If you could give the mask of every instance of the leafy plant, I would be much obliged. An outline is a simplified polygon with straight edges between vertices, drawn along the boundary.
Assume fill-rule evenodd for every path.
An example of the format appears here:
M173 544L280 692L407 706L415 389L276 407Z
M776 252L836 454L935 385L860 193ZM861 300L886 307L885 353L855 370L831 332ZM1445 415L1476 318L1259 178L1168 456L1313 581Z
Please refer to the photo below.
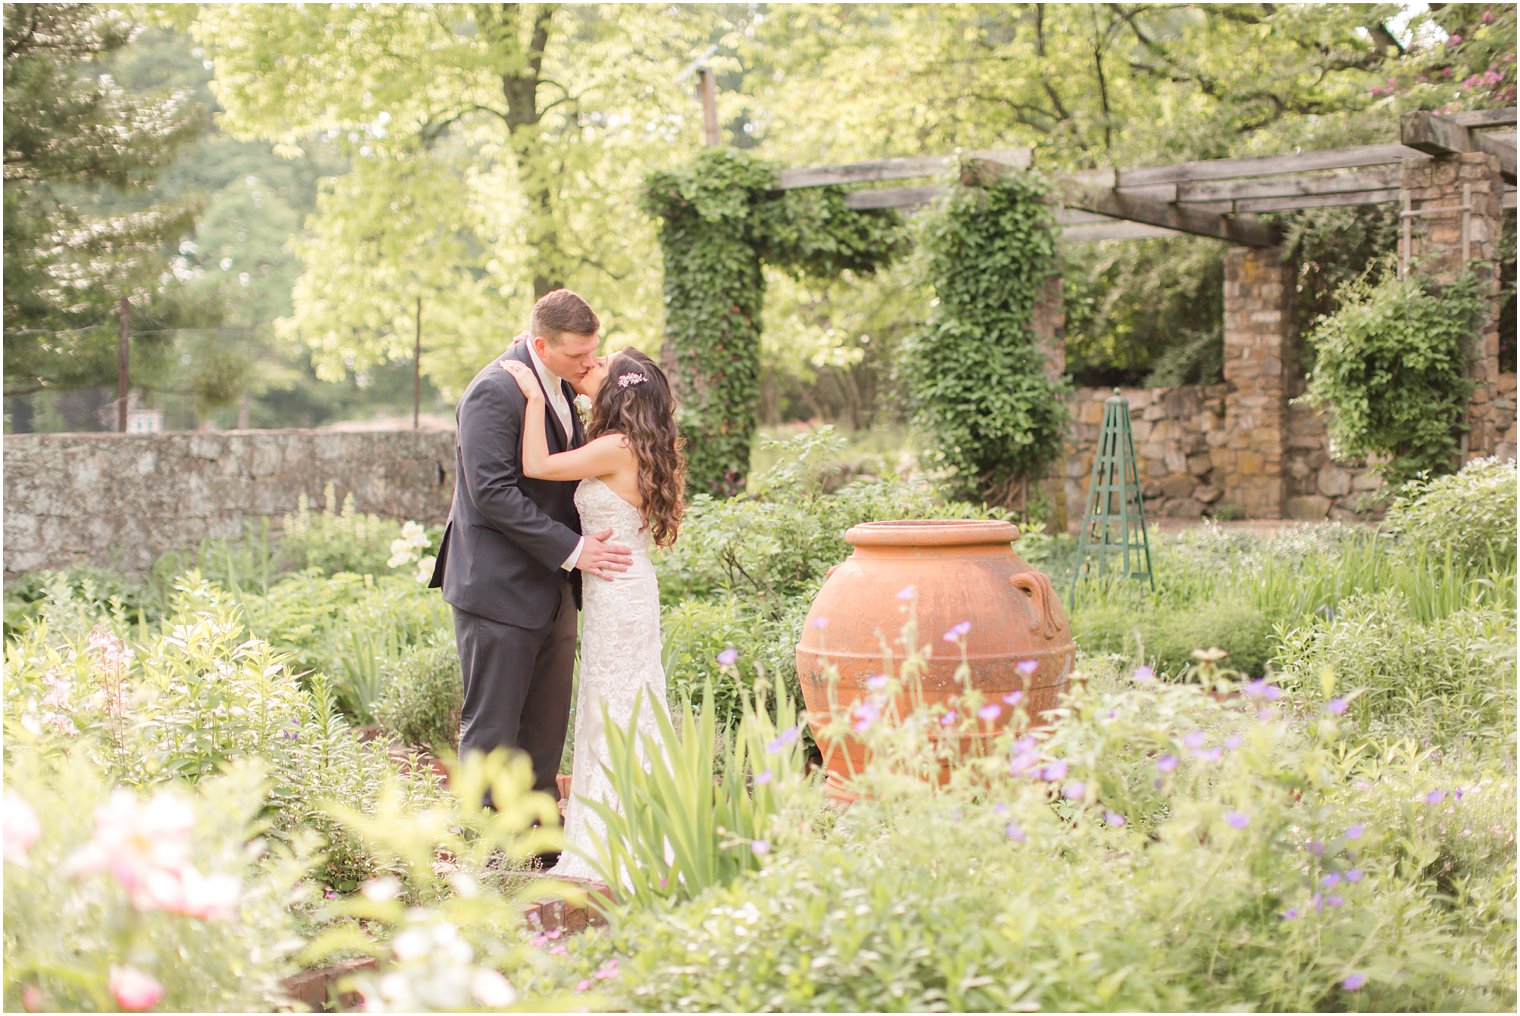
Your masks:
M1408 558L1416 552L1449 559L1463 568L1481 571L1513 571L1516 564L1517 533L1517 476L1514 462L1502 463L1491 457L1468 462L1454 475L1412 482L1399 490L1383 521L1383 531L1393 536L1400 555Z
M852 211L839 193L776 190L778 168L733 149L707 149L688 170L652 173L644 182L643 209L660 220L659 235L664 264L665 341L675 367L672 379L681 397L679 419L686 442L690 491L724 498L743 489L756 422L761 318L765 286L761 260L799 272L834 273L847 268L863 275L890 261L900 250L902 240L896 215Z
M1310 338L1317 356L1304 399L1310 404L1330 410L1329 431L1332 441L1348 454L1385 456L1378 468L1392 484L1400 484L1420 474L1450 472L1459 447L1459 436L1466 428L1465 414L1473 383L1467 372L1467 348L1488 304L1479 276L1471 271L1442 287L1416 274L1400 280L1387 261L1339 291L1339 309L1320 321Z
M646 906L661 901L688 899L710 887L725 884L758 867L782 829L778 819L785 789L805 782L799 722L793 700L783 691L776 696L774 717L767 704L754 706L746 693L736 734L725 743L718 737L710 684L699 709L686 700L675 711L677 720L660 708L653 709L659 732L655 739L607 720L608 775L618 803L588 802L607 830L592 863L620 901ZM639 700L634 709L652 707Z
M1011 174L979 187L950 186L946 197L923 222L924 267L938 298L924 327L909 338L902 365L912 391L917 421L928 437L928 461L952 471L955 495L1007 504L1018 481L1038 478L1060 453L1068 413L1063 385L1047 376L1044 358L1034 346L1033 311L1056 264L1056 228L1042 182L1025 174Z
M388 663L381 679L383 689L374 705L374 717L384 730L406 744L430 746L435 755L457 748L463 693L462 681L456 648L448 642L430 639L407 647L394 662Z
M324 574L347 572L383 576L391 571L392 543L401 538L402 526L399 522L355 511L353 494L346 494L339 506L334 485L329 482L324 489L324 504L320 511L314 512L305 493L299 495L297 511L284 517L279 548L280 560L286 570L318 569Z

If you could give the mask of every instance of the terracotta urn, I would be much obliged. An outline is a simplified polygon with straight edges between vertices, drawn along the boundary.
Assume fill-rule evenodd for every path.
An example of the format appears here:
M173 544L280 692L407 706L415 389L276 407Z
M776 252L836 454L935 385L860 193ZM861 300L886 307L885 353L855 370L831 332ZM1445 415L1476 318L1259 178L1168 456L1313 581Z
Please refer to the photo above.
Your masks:
M845 536L854 549L849 558L832 569L812 605L797 652L797 668L809 718L836 796L850 797L845 788L869 760L863 744L853 736L837 738L825 733L836 710L848 715L872 693L866 682L879 674L897 675L908 650L901 640L911 615L916 617L916 641L932 654L918 687L922 704L946 708L966 690L957 673L963 659L969 664L970 684L1001 709L995 719L973 717L976 730L961 737L962 754L977 752L1016 715L1006 697L1012 696L1034 725L1056 705L1072 670L1076 650L1067 618L1048 578L1012 551L1019 530L1007 522L968 520L878 521L852 527ZM913 700L906 688L898 695L896 715L907 716L913 709Z

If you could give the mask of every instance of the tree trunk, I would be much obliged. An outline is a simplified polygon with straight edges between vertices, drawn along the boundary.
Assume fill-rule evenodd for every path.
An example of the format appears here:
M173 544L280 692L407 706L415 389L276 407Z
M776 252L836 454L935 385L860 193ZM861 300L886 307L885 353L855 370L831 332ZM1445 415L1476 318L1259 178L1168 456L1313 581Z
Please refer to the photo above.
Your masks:
M535 299L563 285L562 266L558 261L555 202L552 184L553 175L540 138L542 112L537 105L537 91L556 4L540 5L530 14L525 4L505 3L493 5L477 5L477 19L492 47L506 105L508 139L529 206L528 241L534 252L533 286ZM526 28L531 28L531 38L524 47L522 36Z

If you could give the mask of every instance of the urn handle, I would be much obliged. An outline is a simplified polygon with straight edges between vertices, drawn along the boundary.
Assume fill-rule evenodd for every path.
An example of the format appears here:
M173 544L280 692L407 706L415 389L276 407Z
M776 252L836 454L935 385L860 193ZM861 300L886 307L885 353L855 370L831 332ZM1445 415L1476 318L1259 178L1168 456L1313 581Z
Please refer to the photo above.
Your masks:
M1043 573L1034 570L1014 575L1010 580L1013 587L1022 592L1033 601L1034 615L1030 625L1030 630L1048 640L1053 639L1060 630L1060 625L1055 616L1053 606L1057 602L1050 579Z

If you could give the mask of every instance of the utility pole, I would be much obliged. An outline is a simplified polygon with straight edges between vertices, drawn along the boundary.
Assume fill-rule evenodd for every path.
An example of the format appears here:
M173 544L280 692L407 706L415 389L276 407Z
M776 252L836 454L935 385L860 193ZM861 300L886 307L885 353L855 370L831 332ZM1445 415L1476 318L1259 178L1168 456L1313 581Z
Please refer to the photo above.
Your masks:
M420 295L416 298L416 324L414 354L414 409L413 430L419 429L420 413L420 363L422 328L421 322L422 314L422 299Z
M708 67L704 66L699 69L701 96L703 110L705 141L706 147L717 147L720 142L716 103L716 89L714 72Z
M118 369L118 432L123 433L127 432L129 377L129 334L130 306L128 298L124 294L119 301L119 346Z

